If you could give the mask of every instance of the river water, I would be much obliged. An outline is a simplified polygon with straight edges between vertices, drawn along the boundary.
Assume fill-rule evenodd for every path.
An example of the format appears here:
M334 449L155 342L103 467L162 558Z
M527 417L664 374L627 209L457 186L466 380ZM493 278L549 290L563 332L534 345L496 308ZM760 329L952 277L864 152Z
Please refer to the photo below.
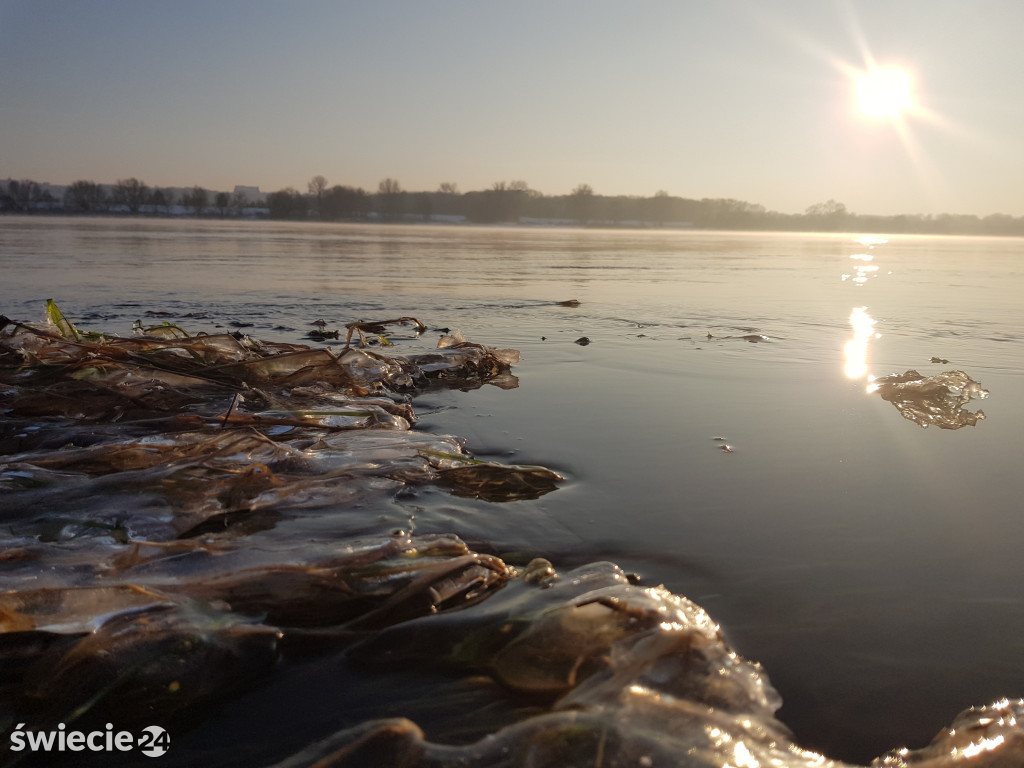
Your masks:
M1024 696L1023 478L1019 456L1024 424L1024 244L1021 240L889 236L641 231L5 217L0 219L0 313L21 321L39 321L49 297L81 328L129 334L134 320L155 315L193 331L234 331L273 341L302 342L317 318L336 329L353 320L416 316L431 330L418 340L395 339L399 351L433 347L441 328L460 329L470 341L521 350L517 388L430 392L415 400L420 430L461 435L477 457L550 467L567 478L559 489L540 498L499 504L439 495L380 511L379 530L411 526L416 533L455 532L480 551L547 556L560 569L606 558L705 607L740 653L761 663L785 702L779 714L803 746L860 762L898 745L920 746L966 706ZM964 408L985 417L960 429L922 428L868 388L872 379L913 369L926 376L961 369L991 395Z

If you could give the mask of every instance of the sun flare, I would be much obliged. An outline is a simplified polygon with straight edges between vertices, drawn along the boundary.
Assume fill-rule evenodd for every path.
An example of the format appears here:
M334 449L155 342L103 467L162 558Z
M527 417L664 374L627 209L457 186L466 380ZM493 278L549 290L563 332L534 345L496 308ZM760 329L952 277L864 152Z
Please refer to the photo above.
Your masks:
M911 78L905 70L896 68L878 68L859 74L856 79L857 104L862 113L868 116L894 118L912 106L911 89Z

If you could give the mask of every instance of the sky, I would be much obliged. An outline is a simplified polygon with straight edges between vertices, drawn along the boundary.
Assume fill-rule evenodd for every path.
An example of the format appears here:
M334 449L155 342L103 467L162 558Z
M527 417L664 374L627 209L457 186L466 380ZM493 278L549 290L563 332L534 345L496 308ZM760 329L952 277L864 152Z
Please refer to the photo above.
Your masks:
M832 198L859 214L1024 214L1024 3L1019 0L508 0L341 0L278 2L229 0L0 0L0 176L63 184L82 179L106 183L133 176L153 185L230 190L239 185L305 190L311 176L372 191L388 176L414 192L453 182L462 191L488 188L496 181L522 180L544 195L566 194L584 182L598 194L650 196L661 190L687 198L735 198L791 214ZM913 105L892 118L864 115L854 99L855 74L873 66L898 66L910 74Z

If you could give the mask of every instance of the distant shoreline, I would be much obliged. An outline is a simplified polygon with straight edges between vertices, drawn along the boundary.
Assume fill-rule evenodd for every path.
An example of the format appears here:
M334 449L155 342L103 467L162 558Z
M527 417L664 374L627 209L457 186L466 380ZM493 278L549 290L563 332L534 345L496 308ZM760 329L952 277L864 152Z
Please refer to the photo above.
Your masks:
M0 218L55 219L69 219L76 218L125 221L155 221L252 222L330 224L357 224L414 226L489 227L520 227L526 229L577 229L623 231L710 232L816 234L866 234L1014 238L1024 237L1024 217L1014 219L1014 227L985 227L986 220L975 217L956 217L973 219L958 227L945 226L946 222L916 217L892 216L888 217L848 215L840 227L817 227L803 215L779 215L800 221L785 222L790 226L704 226L687 222L654 223L637 221L591 220L584 222L569 220L548 220L523 217L517 221L476 221L463 217L456 221L452 217L434 216L427 218L417 214L388 218L372 213L364 217L323 220L314 218L296 219L270 216L266 209L258 209L253 213L236 213L225 215L210 212L204 214L106 211L87 212L58 210L36 210L30 211L0 210ZM927 222L937 225L928 228Z
M454 183L443 182L436 191L404 191L397 179L382 179L375 194L360 188L329 184L322 175L309 180L307 194L290 187L266 194L253 186L236 186L232 192L215 192L196 186L189 188L151 187L137 178L119 179L115 185L79 180L67 185L40 184L30 179L0 179L0 214L57 215L299 221L477 224L585 227L589 228L806 232L885 232L894 234L1024 236L1024 217L997 213L986 216L959 214L915 214L881 215L853 213L841 202L832 199L809 206L803 213L789 214L766 209L763 205L730 198L683 198L662 190L649 197L597 194L589 184L580 184L568 195L546 195L532 189L522 180L495 182L490 189L461 192Z

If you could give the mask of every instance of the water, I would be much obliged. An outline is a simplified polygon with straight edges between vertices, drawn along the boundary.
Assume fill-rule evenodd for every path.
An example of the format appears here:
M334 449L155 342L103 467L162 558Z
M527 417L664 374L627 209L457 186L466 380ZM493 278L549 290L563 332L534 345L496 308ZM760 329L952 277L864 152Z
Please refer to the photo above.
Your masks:
M860 762L900 744L922 745L965 706L1024 696L1024 627L1020 447L1024 416L1024 312L1020 305L1024 243L1018 240L824 235L380 226L0 217L0 312L20 320L37 321L51 296L80 327L124 333L149 311L192 330L242 330L259 338L301 342L317 317L338 328L353 320L414 315L432 328L460 328L472 342L520 349L519 388L433 392L416 400L420 430L463 435L476 456L552 467L568 479L558 491L537 499L496 505L438 494L381 511L380 531L411 523L417 533L453 531L488 551L545 555L561 568L606 558L705 606L740 653L763 664L785 703L779 714L804 746ZM962 369L992 394L966 407L986 414L976 425L955 430L921 429L867 388L867 378L913 369L927 375ZM426 348L439 334L432 332L403 348Z

